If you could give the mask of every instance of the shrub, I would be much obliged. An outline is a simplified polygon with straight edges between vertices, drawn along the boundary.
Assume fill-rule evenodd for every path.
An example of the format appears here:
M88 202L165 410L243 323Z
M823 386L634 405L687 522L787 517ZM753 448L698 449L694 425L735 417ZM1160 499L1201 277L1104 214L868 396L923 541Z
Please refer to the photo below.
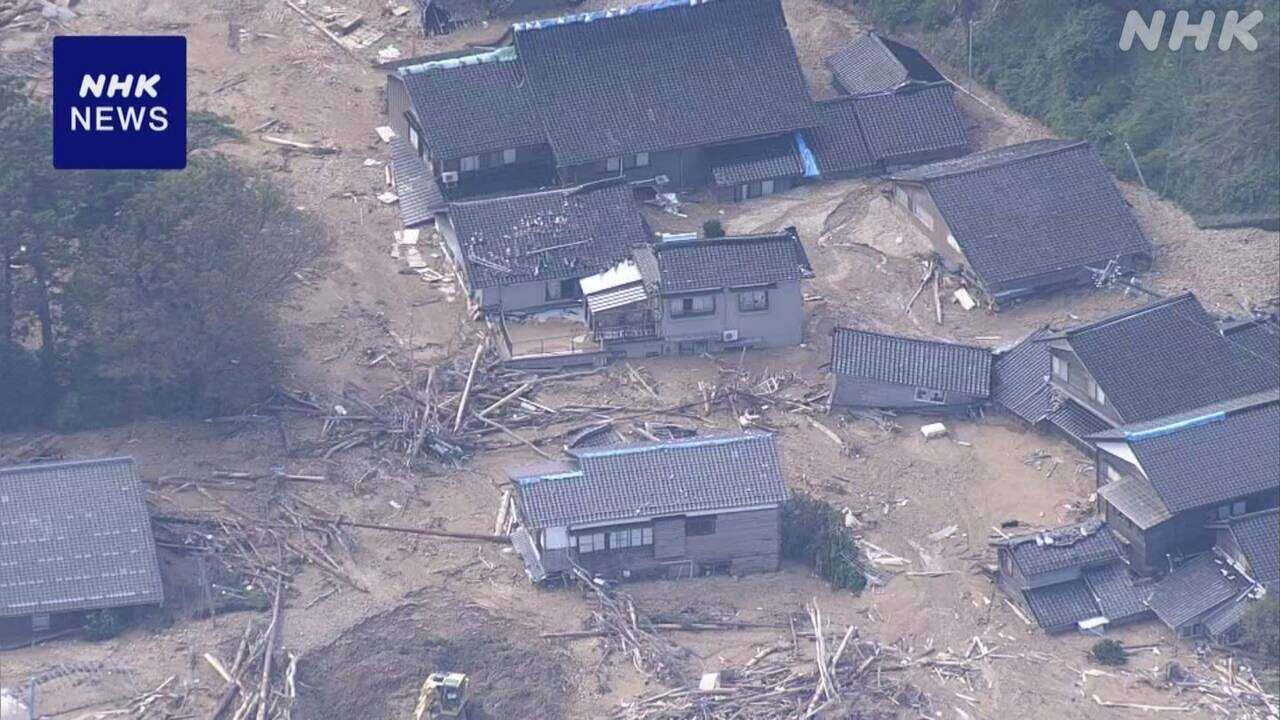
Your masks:
M720 219L711 219L704 222L702 226L704 238L713 238L722 237L726 234Z
M1242 641L1274 663L1280 663L1280 595L1269 593L1260 600L1253 602L1246 612L1240 627Z
M845 525L842 513L829 503L804 493L795 493L785 504L783 514L783 555L788 559L805 563L835 587L849 589L856 593L865 588L867 580L858 548L850 531Z
M104 609L86 612L83 623L83 629L86 639L93 641L100 641L114 638L124 631L126 625L124 616L120 611L112 609Z
M1110 666L1117 666L1127 664L1127 653L1120 642L1114 639L1101 639L1093 645L1091 652L1093 659L1100 664Z

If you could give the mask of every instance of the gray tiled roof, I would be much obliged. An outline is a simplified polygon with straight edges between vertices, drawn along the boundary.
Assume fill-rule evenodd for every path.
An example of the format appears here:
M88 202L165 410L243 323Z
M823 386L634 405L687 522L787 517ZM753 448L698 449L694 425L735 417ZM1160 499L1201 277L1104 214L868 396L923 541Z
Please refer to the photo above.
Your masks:
M528 102L525 86L517 76L517 61L509 59L422 70L422 65L403 67L397 72L405 84L417 118L422 124L423 140L436 159L451 159L503 149L546 144L546 135L540 119Z
M424 163L408 142L397 136L391 142L391 161L396 193L399 197L398 210L402 224L406 227L413 227L434 219L435 212L444 208L446 203L438 185Z
M657 244L653 249L656 258L661 293L668 294L702 290L765 285L775 283L797 281L811 273L808 258L800 241L792 228L778 235L738 236L688 241L670 241Z
M1280 592L1280 512L1268 511L1237 518L1229 521L1229 526L1237 545L1248 561L1252 578L1267 588L1269 592Z
M163 591L142 481L131 458L52 463L0 469L0 617L19 616L162 603Z
M968 151L968 143L963 119L955 105L953 95L954 89L949 83L944 82L921 86L909 86L890 92L859 96L854 99L860 124L869 150L876 161L889 166L936 161L961 155Z
M794 131L813 125L813 107L779 0L707 0L676 2L664 0L617 9L515 25L514 41L532 98L543 118L558 164L564 166L643 151L653 152Z
M580 471L556 475L525 478L518 481L516 503L525 524L535 529L698 512L719 511L781 504L787 495L773 434L750 435L720 436L576 450L571 452L579 461Z
M1280 382L1280 369L1253 358L1243 358L1219 332L1217 326L1193 295L1185 294L1147 305L1064 333L1071 348L1106 393L1110 403L1126 423L1144 422L1276 387Z
M1145 474L1168 509L1175 513L1224 502L1260 492L1280 490L1280 410L1280 404L1270 392L1257 396L1258 404L1230 411L1213 411L1191 420L1171 420L1166 427L1128 432L1127 439Z
M1058 631L1068 629L1081 621L1099 617L1102 613L1089 589L1082 579L1071 581L1023 591L1029 607L1038 624L1047 631Z
M768 139L715 147L707 151L708 161L711 167L713 181L716 186L730 186L760 180L803 176L804 166L793 135L781 135Z
M989 394L991 375L992 355L989 349L944 342L907 338L848 328L836 328L833 333L831 371L835 374L956 392L985 397Z
M1108 429L1110 425L1104 420L1075 401L1069 398L1062 398L1056 408L1051 407L1044 419L1068 436L1083 448L1091 447L1087 439L1091 435ZM1050 401L1051 405L1053 401L1051 396Z
M1276 367L1276 373L1280 376L1280 324L1275 317L1242 322L1230 323L1222 326L1222 334L1231 344L1234 350L1247 362L1268 364Z
M1141 591L1135 587L1124 565L1120 561L1102 567L1084 571L1083 579L1090 590L1103 614L1110 622L1121 622L1132 619L1149 611Z
M1106 524L1095 518L1078 524L1062 527L1051 531L1019 536L1000 541L998 544L1008 548L1024 575L1030 576L1077 567L1081 568L1119 560L1122 556L1122 548ZM1041 542L1046 536L1053 539L1052 544Z
M821 173L825 175L834 174L849 174L856 175L869 174L877 170L877 164L869 149L858 119L858 106L853 98L843 97L818 102L816 106L818 121L817 125L805 133Z
M1101 486L1098 492L1106 501L1141 529L1148 529L1172 517L1172 515L1150 483L1140 478L1126 477Z
M573 279L604 270L627 257L631 249L648 241L649 233L631 189L625 182L601 182L578 187L449 204L447 212L456 232L467 269L468 283L474 288L502 286L539 279Z
M1045 338L1050 334L1045 328L1032 333L1008 350L996 354L993 361L992 401L1031 424L1040 422L1049 410L1049 376L1051 368L1049 345Z
M1228 577L1230 568L1218 560L1209 552L1195 558L1178 568L1152 587L1147 603L1161 620L1171 628L1178 629L1195 621L1202 615L1234 597L1243 590L1236 581Z
M1212 637L1218 637L1226 634L1242 621L1250 606L1251 600L1242 598L1234 601L1230 601L1206 615L1203 620L1207 633Z
M874 33L865 33L826 59L826 63L832 72L834 81L842 91L852 94L858 94L890 90L911 81L932 82L943 80L942 76L924 56L916 50Z
M896 174L895 180L923 183L978 277L994 292L1056 271L1094 265L1104 266L1109 259L1134 255L1151 255L1151 247L1121 194L1089 144L1082 142L1049 140L1020 144L924 166Z

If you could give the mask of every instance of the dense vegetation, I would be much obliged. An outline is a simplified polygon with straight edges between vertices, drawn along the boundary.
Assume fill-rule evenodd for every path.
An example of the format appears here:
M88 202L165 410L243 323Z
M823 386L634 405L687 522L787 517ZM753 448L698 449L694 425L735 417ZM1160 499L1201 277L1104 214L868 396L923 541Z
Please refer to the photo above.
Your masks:
M1090 654L1094 660L1100 664L1110 666L1118 666L1127 664L1128 656L1123 646L1117 639L1100 639L1092 646Z
M237 409L264 396L279 371L279 347L273 309L295 283L295 273L325 249L325 230L266 179L206 150L194 153L186 171L158 173L53 170L51 163L51 123L45 105L31 100L17 83L0 79L0 429L42 424L65 429L119 422L146 415L205 415ZM234 130L218 118L197 112L190 119L190 147L203 148L234 136Z
M864 589L867 581L860 552L850 529L845 525L843 514L828 502L798 491L789 498L783 510L783 541L782 550L784 558L803 563L814 569L817 574L838 588L846 588L858 593Z
M1280 1L1241 3L1234 0L1131 0L1124 2L1108 0L832 0L847 5L887 32L916 34L926 51L961 69L968 64L967 19L973 19L972 62L975 79L996 91L1012 108L1040 119L1061 136L1091 139L1111 169L1124 179L1139 180L1125 146L1129 144L1148 186L1198 215L1253 213L1276 215L1280 210ZM1175 10L1187 9L1194 23L1205 9L1218 13L1210 48L1198 53L1188 41L1177 53L1166 48ZM1133 8L1149 19L1156 8L1166 10L1165 43L1154 53L1137 41L1127 53L1118 47L1125 16ZM1224 53L1216 45L1224 11L1261 9L1265 20L1251 31L1259 46L1253 53L1237 44Z

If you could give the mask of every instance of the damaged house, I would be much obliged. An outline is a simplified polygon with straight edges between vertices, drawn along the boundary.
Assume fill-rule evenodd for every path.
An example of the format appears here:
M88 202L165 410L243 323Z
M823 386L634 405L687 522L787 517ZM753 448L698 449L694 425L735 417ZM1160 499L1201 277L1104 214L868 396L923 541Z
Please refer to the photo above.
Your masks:
M967 410L986 401L990 393L992 355L989 349L945 342L902 337L849 328L836 328L833 333L830 369L833 379L830 403L832 408L847 407L877 408L923 412L951 412Z
M866 32L825 60L836 89L845 94L856 95L894 91L906 86L943 82L947 80L925 56L917 50L874 32Z
M950 83L940 82L857 96L823 105L811 100L779 0L661 0L623 8L517 23L500 47L470 54L430 56L403 63L389 76L386 95L389 126L412 150L441 195L448 200L621 178L640 185L667 190L710 189L721 200L744 200L781 191L829 172L834 175L876 173L888 167L952 157L968 151L964 125L952 101ZM398 177L415 174L400 168Z
M1061 432L1086 453L1094 453L1088 436L1125 425L1150 421L1280 386L1280 358L1266 355L1225 335L1192 294L1183 294L1105 318L1097 322L1061 332L1038 331L996 359L994 401L1032 424L1044 424Z
M926 236L945 269L959 273L995 304L1064 287L1095 284L1118 275L1128 275L1148 268L1153 251L1122 195L1088 143L1068 140L1041 140L1001 148L917 167L892 175L894 205Z
M131 458L111 458L0 468L0 636L29 638L79 624L85 612L162 604L164 594L143 483Z
M1097 447L1096 461L1099 509L1124 543L1126 555L1135 570L1146 575L1168 571L1174 560L1211 549L1220 537L1215 524L1280 506L1280 391L1271 390L1143 423L1130 424L1090 436Z
M1230 642L1254 592L1254 586L1221 557L1213 553L1204 553L1177 568L1150 588L1146 601L1159 619L1180 637L1207 637L1220 642Z
M410 0L411 8L424 33L429 36L447 34L462 27L501 17L546 11L580 4L581 0Z
M579 568L591 575L613 578L686 577L715 573L741 574L774 571L779 567L781 547L781 507L787 495L773 434L757 434L696 438L571 450L572 461L559 470L516 479L514 508L519 526L512 537L534 582Z
M1050 633L1072 630L1096 630L1142 619L1150 614L1140 589L1135 587L1124 562L1122 547L1105 523L1095 518L1079 524L1048 531L1002 539L994 543L997 550L997 586L1043 629Z

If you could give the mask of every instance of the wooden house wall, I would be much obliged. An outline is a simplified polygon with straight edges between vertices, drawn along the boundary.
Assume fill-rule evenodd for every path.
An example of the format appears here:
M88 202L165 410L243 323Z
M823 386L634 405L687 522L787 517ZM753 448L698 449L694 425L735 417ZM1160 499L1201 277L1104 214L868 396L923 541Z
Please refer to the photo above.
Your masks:
M663 174L669 180L663 190L679 190L704 187L709 183L710 173L705 154L699 147L685 149L654 152L649 152L649 164L641 167L626 167L634 157L634 153L622 158L623 170L608 170L606 158L584 163L562 167L558 170L562 184L573 185L614 177L623 176L632 181L645 181Z
M906 409L922 412L953 412L981 402L982 398L964 393L948 391L944 393L945 403L941 404L917 401L915 397L916 386L836 374L834 378L831 400L832 407L869 407Z
M1109 398L1105 404L1099 403L1088 393L1088 386L1093 377L1077 356L1067 348L1059 347L1050 347L1050 355L1066 363L1068 370L1068 379L1065 383L1057 376L1050 373L1050 381L1052 385L1067 394L1081 404L1106 418L1113 425L1122 424L1122 420ZM1103 386L1104 394L1107 389Z
M738 308L738 290L721 289L705 293L687 293L676 295L662 295L661 300L659 330L668 354L678 354L681 342L707 341L710 352L735 347L781 347L801 344L804 337L804 308L800 280L776 284L768 289L768 310L742 313ZM691 317L672 317L669 305L671 300L692 295L715 295L715 311L710 314ZM727 343L722 341L725 330L737 330L738 341Z

